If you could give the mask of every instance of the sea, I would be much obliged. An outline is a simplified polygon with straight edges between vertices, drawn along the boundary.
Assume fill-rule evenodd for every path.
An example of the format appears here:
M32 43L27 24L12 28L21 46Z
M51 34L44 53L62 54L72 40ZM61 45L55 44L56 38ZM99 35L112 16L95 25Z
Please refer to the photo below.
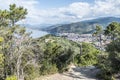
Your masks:
M35 29L27 28L26 29L27 32L31 32L31 35L30 36L34 38L38 38L46 35L50 33L43 31Z

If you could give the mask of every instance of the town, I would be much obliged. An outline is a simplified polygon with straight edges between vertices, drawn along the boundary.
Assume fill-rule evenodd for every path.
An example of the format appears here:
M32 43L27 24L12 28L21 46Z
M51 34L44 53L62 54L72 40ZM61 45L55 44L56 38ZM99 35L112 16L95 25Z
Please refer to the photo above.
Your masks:
M75 42L79 42L82 43L83 42L88 43L92 43L96 48L100 49L100 47L103 51L104 49L106 44L109 44L111 42L110 38L107 37L103 35L101 35L101 42L100 42L98 37L94 36L92 35L94 34L83 34L69 33L59 33L58 35L59 37L63 37L67 39Z
M59 33L58 35L61 37L63 37L76 42L83 42L92 43L93 42L93 38L92 34L82 34L68 33Z

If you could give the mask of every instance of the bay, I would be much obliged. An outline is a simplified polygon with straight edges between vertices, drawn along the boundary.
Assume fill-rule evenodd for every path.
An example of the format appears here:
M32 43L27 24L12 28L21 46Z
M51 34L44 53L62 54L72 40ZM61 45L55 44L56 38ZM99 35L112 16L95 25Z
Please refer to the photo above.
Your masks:
M28 32L32 32L32 34L30 36L34 38L38 38L46 35L50 33L43 31L41 31L36 29L26 28L27 33Z

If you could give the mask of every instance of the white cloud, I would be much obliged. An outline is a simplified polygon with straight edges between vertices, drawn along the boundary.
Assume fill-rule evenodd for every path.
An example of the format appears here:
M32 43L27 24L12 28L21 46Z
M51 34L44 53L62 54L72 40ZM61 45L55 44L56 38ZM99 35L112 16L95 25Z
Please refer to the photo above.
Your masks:
M100 1L95 1L95 3L93 7L93 14L97 16L101 16L108 15L109 16L110 15L111 16L115 16L120 15L120 0L104 0L106 1L98 0Z
M94 3L80 2L76 2L69 5L67 5L64 7L56 8L47 10L43 10L39 9L39 7L38 6L40 2L36 0L0 0L0 3L1 3L0 6L1 9L5 9L9 7L7 6L12 3L16 3L19 6L23 6L28 9L28 13L27 18L25 21L25 23L34 24L54 24L66 22L74 22L86 19L98 17L103 16L120 16L120 0L95 0L95 2Z

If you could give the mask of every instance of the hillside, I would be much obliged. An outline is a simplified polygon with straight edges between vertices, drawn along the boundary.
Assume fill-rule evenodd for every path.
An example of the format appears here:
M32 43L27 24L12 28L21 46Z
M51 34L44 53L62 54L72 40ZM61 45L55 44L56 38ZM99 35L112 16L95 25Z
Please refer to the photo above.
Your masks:
M66 53L70 54L71 53L73 58L74 55L74 61L73 61L76 65L83 66L96 64L97 62L94 56L97 56L95 55L99 54L99 50L95 48L92 44L86 43L82 43L74 42L65 38L53 36L51 35L47 35L45 36L37 39L37 40L40 46L42 46L41 49L44 53L45 54L46 54L45 52L47 49L47 56L49 52L50 53L53 55L57 53L57 54L56 58L59 54L59 56L64 54L68 54ZM90 58L84 59L86 58L83 58L88 56L92 56ZM68 60L68 55L67 58ZM52 51L54 52L51 52Z
M95 19L89 20L87 20L79 22L67 24L63 24L55 25L42 29L53 34L60 33L80 33L78 34L87 33L92 33L94 30L96 25L98 24L104 27L102 28L104 28L110 23L114 21L119 22L120 22L120 18L114 17L104 17Z
M38 43L42 46L42 50L44 50L46 47L47 49L48 43L53 43L51 44L55 43L60 46L62 46L62 50L64 51L65 50L70 49L74 50L75 54L79 54L80 52L80 48L79 47L80 45L78 43L68 40L64 38L54 36L50 35L45 35L47 36L44 36L38 39L38 41L41 43ZM51 46L50 45L50 47L51 47Z

